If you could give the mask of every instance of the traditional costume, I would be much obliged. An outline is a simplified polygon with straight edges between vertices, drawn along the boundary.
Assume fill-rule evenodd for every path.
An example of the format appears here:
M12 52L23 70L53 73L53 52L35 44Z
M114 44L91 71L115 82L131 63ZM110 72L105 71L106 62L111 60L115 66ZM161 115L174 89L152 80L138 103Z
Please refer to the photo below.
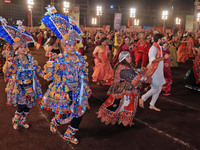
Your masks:
M7 86L5 90L7 93L7 104L10 105L18 106L17 110L12 120L13 126L14 129L18 129L18 125L22 125L25 129L30 127L26 121L27 116L29 113L29 109L33 107L35 104L42 96L41 86L38 79L36 75L36 73L41 76L43 77L43 73L41 69L36 60L29 54L27 54L28 48L27 49L27 51L23 54L25 55L24 59L20 58L18 55L18 49L21 47L27 47L27 43L34 42L34 41L30 34L27 33L21 23L19 23L19 26L11 26L6 24L4 19L1 19L2 23L2 26L0 26L0 37L1 37L6 40L9 44L13 46L13 50L15 51L15 55L12 55L12 53L6 53L6 62L3 69L5 75L8 82Z
M91 91L89 87L89 83L88 78L86 66L88 65L85 60L83 56L80 55L77 48L76 55L75 53L76 60L70 60L67 52L63 54L65 55L60 54L56 60L52 60L51 57L47 63L44 67L45 71L45 78L48 80L53 80L53 82L49 85L48 89L43 98L41 102L41 108L45 108L55 113L55 115L52 119L50 125L50 131L55 133L58 126L62 124L70 123L63 137L65 139L77 145L78 141L74 136L77 131L83 115L89 106L88 101L88 97ZM72 19L60 14L56 14L52 11L56 9L53 7L47 7L47 10L51 13L43 17L42 20L54 33L57 37L61 39L62 45L65 46L69 44L73 44L77 42L77 40L81 41L80 33L81 33L78 27L77 27Z
M193 53L193 49L194 43L193 38L189 36L189 38L187 44L187 49L188 57L194 57Z
M131 45L126 44L125 41L127 40L131 40L128 38L124 38L123 42L122 43L119 48L119 50L116 56L115 57L114 62L113 60L113 65L114 65L119 62L119 54L123 51L128 51L131 55Z
M121 63L130 53L126 51L124 51L120 53L119 57L119 61L121 64L118 65L115 72L114 82L113 83L109 89L107 93L109 96L107 100L103 103L99 109L98 114L98 118L101 118L101 122L105 122L106 125L110 124L114 125L116 123L120 124L121 122L124 126L131 125L135 124L132 122L136 113L137 108L138 100L140 96L140 89L143 81L144 82L151 82L150 78L144 77L140 73L139 71L130 65L130 67L125 65Z
M185 60L186 62L189 58L189 57L187 49L187 46L185 42L182 42L178 49L177 54L177 62L180 62L185 63Z
M191 68L187 74L187 78L186 76L187 81L185 87L191 89L198 91L200 91L200 49L196 50L195 60L194 61L192 69Z
M175 45L170 45L169 47L170 55L169 53L170 61L170 67L178 67L177 58L177 54Z
M93 53L93 56L98 55L98 56L101 61L101 63L96 57L94 60L95 64L94 71L92 75L92 81L95 82L100 82L105 85L111 85L113 81L114 72L112 68L109 60L108 59L108 53L110 53L108 45L107 44L104 48L103 52L101 53L98 51L102 50L99 45L96 47Z
M142 98L141 100L145 101L150 97L152 96L151 103L150 101L150 106L154 107L155 104L159 96L161 91L162 91L162 86L166 83L164 77L164 70L163 72L164 63L163 61L155 62L153 63L154 60L163 56L161 47L156 43L154 42L152 47L150 48L149 53L149 62L150 64L147 71L147 76L151 76L152 78L152 80L151 89L140 98Z
M117 31L115 34L115 41L114 46L115 46L113 54L113 58L117 55L119 48L122 43L122 39Z
M171 95L170 93L171 91L172 79L172 75L170 67L170 59L168 58L166 59L164 59L164 77L166 82L163 86L162 89L164 93L162 94L166 96ZM167 49L167 44L166 42L163 46L163 55L168 54L170 54L170 52L168 48Z
M136 66L138 65L139 61L141 58L142 56L142 62L141 67L146 67L148 55L149 50L150 46L150 45L146 40L142 39L140 39L137 43L135 47L136 49L134 54L135 58L135 62ZM139 36L141 37L139 38L141 38L146 35L143 34Z

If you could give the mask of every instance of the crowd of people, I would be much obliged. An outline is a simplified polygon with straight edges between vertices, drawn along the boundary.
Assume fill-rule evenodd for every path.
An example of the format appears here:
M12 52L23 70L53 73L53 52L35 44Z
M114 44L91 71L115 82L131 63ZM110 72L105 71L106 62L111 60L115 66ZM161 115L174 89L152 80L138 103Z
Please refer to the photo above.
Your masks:
M189 60L194 60L193 65L185 77L187 81L185 87L194 90L200 91L200 39L198 34L186 32L184 33L161 33L150 30L138 32L115 31L105 32L101 31L91 32L90 31L84 32L80 31L78 27L75 27L74 22L67 19L61 15L52 14L52 15L47 14L42 19L49 29L32 31L30 34L25 31L20 30L21 26L14 28L8 25L2 21L3 28L0 28L1 36L0 71L4 73L5 82L9 82L6 87L7 97L7 104L17 106L17 109L12 120L13 128L18 129L20 125L27 129L29 125L26 120L30 109L38 102L42 108L52 111L56 115L51 119L50 126L50 131L55 134L58 127L63 124L70 124L64 134L63 139L78 145L78 139L74 136L78 130L83 115L89 107L88 99L91 95L92 91L89 86L88 72L86 58L83 54L88 51L88 47L93 47L94 68L91 80L99 86L110 86L107 93L109 97L99 108L97 117L103 122L114 125L115 123L132 126L134 117L139 103L140 108L144 108L144 102L150 97L152 97L149 108L158 112L162 110L155 106L157 100L162 90L164 95L167 96L171 95L171 88L173 81L170 67L178 67L178 63L185 63ZM45 56L47 60L43 71L33 57L29 53L28 44L37 41L36 47L46 49ZM36 74L50 82L46 93L42 96L41 86ZM141 90L143 88L148 89L144 95L140 95Z

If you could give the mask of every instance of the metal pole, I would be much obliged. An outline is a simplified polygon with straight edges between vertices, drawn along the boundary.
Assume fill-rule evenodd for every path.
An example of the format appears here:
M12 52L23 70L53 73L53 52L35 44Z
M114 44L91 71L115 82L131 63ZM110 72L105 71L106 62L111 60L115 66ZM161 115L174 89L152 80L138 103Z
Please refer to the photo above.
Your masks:
M163 34L165 31L165 19L163 19Z
M99 16L99 29L100 27L100 14Z

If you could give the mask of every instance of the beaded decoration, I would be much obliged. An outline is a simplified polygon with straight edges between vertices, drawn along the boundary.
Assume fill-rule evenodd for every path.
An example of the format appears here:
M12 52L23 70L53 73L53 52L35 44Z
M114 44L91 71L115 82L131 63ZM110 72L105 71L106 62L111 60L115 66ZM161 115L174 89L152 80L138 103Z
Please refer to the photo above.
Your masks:
M7 21L3 18L0 17L0 20L2 24L2 26L0 26L0 37L1 37L11 45L13 45L14 41L15 38L19 38L22 42L27 44L30 43L34 42L34 40L31 35L27 32L25 31L25 27L21 25L21 23L17 26L11 25L7 25Z
M48 26L51 31L60 39L61 39L65 38L67 43L67 40L71 40L75 38L76 40L80 40L81 42L81 36L78 34L81 34L81 32L80 30L75 23L74 20L69 17L66 16L61 14L56 14L56 10L55 7L51 6L46 7L46 8L49 13L48 13L40 20L47 26Z

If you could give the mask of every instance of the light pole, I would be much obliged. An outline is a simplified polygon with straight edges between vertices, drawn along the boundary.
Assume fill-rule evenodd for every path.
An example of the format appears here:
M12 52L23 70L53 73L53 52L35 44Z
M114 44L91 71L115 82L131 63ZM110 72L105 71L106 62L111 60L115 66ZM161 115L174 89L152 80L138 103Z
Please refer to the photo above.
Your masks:
M28 8L30 12L31 22L31 29L33 27L32 16L32 11L34 3L34 0L27 0Z
M130 8L130 18L132 18L132 26L133 24L133 19L135 18L136 14L136 9L134 8Z
M177 17L176 20L176 24L179 28L180 31L181 27L181 19Z
M93 28L95 24L96 26L97 22L97 18L93 17L92 20L92 22Z
M99 29L100 27L100 17L102 14L102 6L97 6L96 8L97 12L97 16L99 16Z
M67 16L69 12L70 3L66 1L64 1L63 4L64 8L63 6L63 9L64 12Z
M139 25L139 19L134 19L134 25L137 26Z
M165 20L167 20L168 16L168 11L166 10L165 9L162 13L163 27L163 34L165 31Z
M199 30L199 26L200 18L200 13L197 13L197 32Z

